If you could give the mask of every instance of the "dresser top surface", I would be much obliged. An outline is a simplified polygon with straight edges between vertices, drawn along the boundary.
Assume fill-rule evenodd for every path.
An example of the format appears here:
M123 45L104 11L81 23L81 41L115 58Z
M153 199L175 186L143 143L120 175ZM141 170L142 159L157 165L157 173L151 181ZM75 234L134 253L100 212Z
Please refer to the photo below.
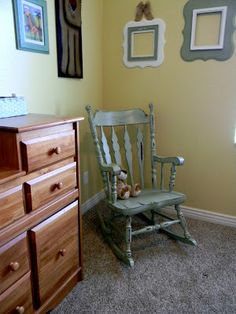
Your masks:
M46 127L59 125L67 123L71 123L81 121L85 118L81 117L64 117L52 115L40 114L28 114L26 115L21 116L6 118L1 118L0 121L0 131L5 131L17 133L24 132Z

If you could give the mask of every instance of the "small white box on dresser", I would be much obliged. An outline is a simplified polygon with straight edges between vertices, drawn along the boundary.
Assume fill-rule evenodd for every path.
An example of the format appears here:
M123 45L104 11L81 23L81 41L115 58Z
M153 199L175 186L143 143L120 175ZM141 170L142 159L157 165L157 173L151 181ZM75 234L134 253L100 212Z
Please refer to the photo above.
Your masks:
M28 113L27 106L24 97L18 97L13 94L12 96L6 97L0 97L0 118L4 118L16 116L25 115Z

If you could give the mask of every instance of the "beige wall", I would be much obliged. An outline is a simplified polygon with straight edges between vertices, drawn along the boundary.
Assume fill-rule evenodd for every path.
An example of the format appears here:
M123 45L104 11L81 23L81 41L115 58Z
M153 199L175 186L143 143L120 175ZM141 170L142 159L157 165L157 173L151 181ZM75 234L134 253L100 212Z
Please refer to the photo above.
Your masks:
M83 1L82 17L84 77L82 80L76 79L66 79L57 77L57 63L56 46L55 27L54 0L47 0L49 39L50 54L41 54L16 50L15 43L15 35L13 19L12 1L8 0L0 0L0 95L8 95L14 92L18 95L25 96L30 112L41 113L85 116L84 105L91 102L97 106L101 106L102 102L102 44L101 40L102 36L102 26L103 4L103 0L89 0ZM97 174L97 167L95 167L95 161L94 154L91 154L92 142L88 136L87 121L81 122L81 164L82 172L89 169L90 177L89 186L82 187L82 199L83 201L90 197L100 189L97 181L92 180L92 172L94 178Z
M162 155L183 155L185 159L185 166L177 169L177 189L186 193L188 198L186 205L201 209L236 215L236 146L234 142L234 131L236 123L236 51L231 59L221 62L212 60L204 61L185 62L180 56L180 49L183 41L182 32L184 27L183 10L186 0L170 1L151 1L154 17L163 19L166 23L165 61L159 68L129 69L122 64L123 51L122 47L123 39L123 27L128 21L133 20L137 0L104 0L104 83L103 87L104 95L104 104L106 108L115 108L142 107L146 109L149 102L153 102L158 112L157 126L158 138L158 153ZM236 44L236 31L233 38Z
M222 62L212 60L188 62L183 61L180 56L180 49L183 41L182 32L184 26L183 9L186 0L170 1L151 1L154 16L163 19L166 23L165 61L159 68L129 69L122 64L123 50L123 27L128 21L133 20L137 0L83 0L83 46L84 80L57 78L54 1L47 0L49 31L50 54L46 55L16 50L11 0L0 0L0 95L7 95L13 92L26 98L30 112L65 114L85 116L84 104L90 103L98 107L115 108L142 107L146 109L150 100L154 103L158 112L158 153L164 155L184 155L186 162L184 166L177 171L177 189L186 193L188 197L187 205L198 208L227 214L236 215L236 147L233 141L236 122L236 93L235 89L236 75L236 52L230 60ZM98 173L91 139L86 120L81 125L81 172L89 170L89 185L81 188L83 202L101 190L101 182ZM236 32L234 32L234 42L236 42Z

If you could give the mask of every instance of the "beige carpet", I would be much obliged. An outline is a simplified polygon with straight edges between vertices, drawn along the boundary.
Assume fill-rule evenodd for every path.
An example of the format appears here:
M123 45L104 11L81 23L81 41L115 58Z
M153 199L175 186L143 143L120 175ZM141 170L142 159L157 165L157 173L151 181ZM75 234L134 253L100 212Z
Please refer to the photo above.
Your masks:
M84 278L52 313L56 314L69 313L88 314L92 313L97 314L132 314L145 313L152 314L156 313L165 314L209 314L213 313L224 314L236 314L236 229L188 219L189 230L198 243L198 247L192 247L175 241L162 234L156 233L138 237L133 245L133 256L136 264L133 269L126 266L117 259L103 240L97 222L94 210L90 210L83 217L84 228L83 232L84 250Z

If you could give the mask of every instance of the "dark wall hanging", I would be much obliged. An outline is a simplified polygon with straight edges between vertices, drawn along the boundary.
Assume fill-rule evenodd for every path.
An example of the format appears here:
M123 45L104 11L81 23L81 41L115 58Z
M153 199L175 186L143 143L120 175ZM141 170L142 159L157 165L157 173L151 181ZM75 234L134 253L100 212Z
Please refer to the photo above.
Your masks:
M234 50L233 37L233 33L235 30L234 20L236 12L236 0L189 0L186 4L184 8L185 27L183 31L184 41L181 50L181 56L186 61L192 61L197 59L201 59L205 61L209 59L215 59L220 61L228 59L233 55ZM213 16L218 17L220 22L216 30L218 30L218 34L216 42L207 42L203 44L198 44L196 39L197 35L198 20L203 17L211 19Z
M56 29L57 41L58 74L59 77L76 78L83 78L82 46L81 15L81 0L55 0Z

